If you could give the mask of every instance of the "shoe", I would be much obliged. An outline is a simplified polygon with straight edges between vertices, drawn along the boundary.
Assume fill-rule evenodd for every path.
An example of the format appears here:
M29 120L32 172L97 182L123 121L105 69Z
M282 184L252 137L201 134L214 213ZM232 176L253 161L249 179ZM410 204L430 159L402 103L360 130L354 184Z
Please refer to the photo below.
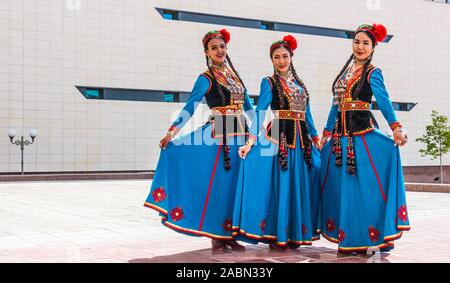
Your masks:
M286 246L282 246L278 245L274 242L269 242L269 249L272 250L281 251L285 251L287 247Z
M212 252L223 251L224 251L226 247L225 243L226 242L222 240L218 240L212 239L212 246L211 248Z
M243 252L247 249L245 247L239 244L234 240L226 240L228 241L224 241L224 243L226 247L230 247L233 251L242 252Z
M292 242L288 242L287 247L290 249L295 250L293 249L298 249L300 246L300 244L297 244Z

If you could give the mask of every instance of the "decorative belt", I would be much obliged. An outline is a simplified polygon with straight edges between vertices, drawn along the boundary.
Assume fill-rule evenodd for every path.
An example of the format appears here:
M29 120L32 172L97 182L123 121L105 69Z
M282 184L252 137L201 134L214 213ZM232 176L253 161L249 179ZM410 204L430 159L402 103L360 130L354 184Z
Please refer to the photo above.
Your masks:
M370 103L363 101L347 101L349 102L344 102L339 105L339 111L369 111L370 109Z
M305 112L303 111L282 110L276 110L278 111L274 111L275 117L277 119L296 120L305 121Z
M226 105L228 106L216 107L212 108L212 115L226 115L224 116L231 115L241 115L242 113L242 105Z

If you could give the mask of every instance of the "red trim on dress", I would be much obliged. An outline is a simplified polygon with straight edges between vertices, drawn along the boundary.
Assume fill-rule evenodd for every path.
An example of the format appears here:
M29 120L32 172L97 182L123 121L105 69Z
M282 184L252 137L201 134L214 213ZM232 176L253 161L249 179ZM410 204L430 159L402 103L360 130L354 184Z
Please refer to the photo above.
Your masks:
M219 145L218 150L216 156L216 158L212 173L210 179L210 181L206 198L204 205L204 210L203 208L202 216L200 221L199 230L202 231L202 228L204 219L206 212L207 207L209 200L211 190L217 167L218 161L219 161L219 157L221 153L222 145Z
M380 69L375 67L369 72L369 73L367 77L368 82L370 85L370 78L372 74L375 70Z
M203 76L207 78L209 82L209 87L207 91L205 92L208 93L209 93L211 89L212 85L212 82L210 78L205 74L201 74L201 76Z
M401 123L397 121L391 124L390 125L391 130L393 131L397 128L402 127L402 125L400 124Z
M380 191L385 202L387 202L387 198L383 190L379 176L375 166L372 158L367 144L365 139L364 135L361 135L361 137L363 141L365 148L369 158L371 165L376 176L377 181L380 189Z
M326 185L329 170L330 162L332 153L332 149L331 147L330 153L328 158L327 167L326 173L325 175L324 182L321 189L322 193L323 193L325 187L325 183Z

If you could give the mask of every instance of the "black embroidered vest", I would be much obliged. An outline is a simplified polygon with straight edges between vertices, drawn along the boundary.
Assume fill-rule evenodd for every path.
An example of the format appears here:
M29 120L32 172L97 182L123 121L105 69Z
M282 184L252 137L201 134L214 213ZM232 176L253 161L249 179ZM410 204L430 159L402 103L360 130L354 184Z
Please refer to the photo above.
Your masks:
M267 138L271 141L280 144L280 152L281 166L283 170L287 170L287 160L283 160L283 158L287 158L287 149L283 148L280 139L286 137L287 148L295 149L297 138L297 131L299 131L300 145L304 152L305 161L310 168L311 162L311 149L312 143L308 135L309 132L306 123L304 119L299 121L286 119L279 119L275 117L269 124L267 127ZM271 85L272 93L271 110L275 111L280 110L292 110L289 99L283 92L282 98L284 103L283 107L281 102L278 88L275 83L275 78L272 76L267 78ZM274 130L278 130L275 134Z

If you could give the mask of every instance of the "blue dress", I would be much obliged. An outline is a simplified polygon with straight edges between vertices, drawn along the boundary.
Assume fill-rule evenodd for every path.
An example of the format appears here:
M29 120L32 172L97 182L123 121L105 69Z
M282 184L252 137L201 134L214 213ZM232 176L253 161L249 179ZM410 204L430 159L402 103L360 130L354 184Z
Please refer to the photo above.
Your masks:
M219 139L214 138L214 123L208 123L189 134L178 138L169 143L166 149L161 151L155 174L148 197L144 205L159 212L162 220L162 224L180 233L193 236L203 236L220 240L232 240L232 218L236 187L236 183L239 167L240 159L238 155L238 148L245 143L246 135L237 135L228 137L229 155L231 162L231 170L224 170L223 146ZM196 81L191 94L182 111L172 125L180 129L185 124L205 95L212 88L212 82L206 75L201 74ZM244 111L254 110L247 94L244 93ZM190 114L188 119L186 113Z
M362 252L379 249L384 252L393 249L394 245L393 241L400 238L403 231L410 229L406 203L404 182L399 147L394 145L394 140L381 132L376 127L353 137L353 148L357 166L355 175L347 174L345 166L335 167L336 156L333 150L332 140L325 144L321 153L322 166L321 175L322 205L321 210L321 217L322 235L330 241L339 244L338 251L343 253ZM391 101L385 87L381 71L376 68L369 75L370 88L383 115L390 125L398 123ZM324 133L332 133L338 114L338 105L333 105L330 112ZM348 138L341 136L342 163L346 165Z
M279 163L278 145L268 138L266 129L241 164L238 179L236 201L233 219L233 227L235 238L252 243L263 242L263 243L274 242L281 247L290 242L299 245L311 245L313 240L318 239L316 232L319 209L320 189L319 185L320 163L320 152L312 145L312 156L311 169L306 165L304 158L304 151L301 146L301 141L297 123L295 146L288 149L288 170L281 170ZM253 136L259 133L265 118L265 112L271 104L273 96L272 86L269 80L266 78L262 80L258 105L256 109L257 122L253 122L250 132ZM318 137L308 103L306 107L306 123L310 137Z

